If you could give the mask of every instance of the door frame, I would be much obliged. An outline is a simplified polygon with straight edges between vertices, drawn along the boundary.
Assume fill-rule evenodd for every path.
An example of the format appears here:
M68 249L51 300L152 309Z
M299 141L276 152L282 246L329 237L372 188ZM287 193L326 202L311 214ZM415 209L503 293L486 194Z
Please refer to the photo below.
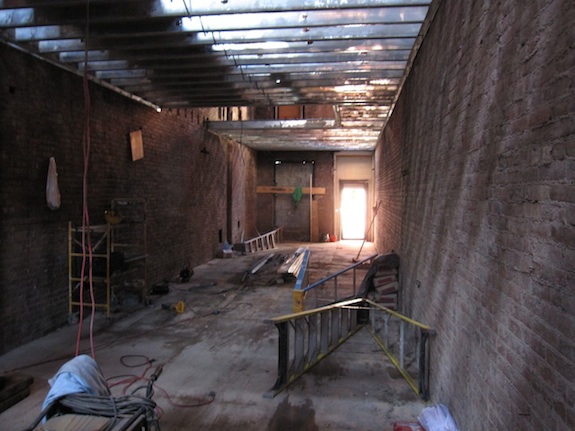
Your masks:
M367 183L367 202L366 215L367 221L366 236L365 240L371 242L374 240L374 226L370 226L370 222L373 216L374 196L374 152L336 152L334 156L334 231L337 232L338 238L341 238L341 225L340 210L341 204L340 181L358 181Z
M361 186L365 191L365 218L364 220L365 226L362 238L352 238L355 239L366 240L369 235L368 231L369 227L369 207L370 209L369 200L369 194L370 186L368 180L352 180L340 179L339 186L340 206L339 204L340 213L341 214L341 199L342 193L344 188L350 186ZM342 240L345 239L343 235L343 224L341 221L341 215L340 215L340 223L339 236Z

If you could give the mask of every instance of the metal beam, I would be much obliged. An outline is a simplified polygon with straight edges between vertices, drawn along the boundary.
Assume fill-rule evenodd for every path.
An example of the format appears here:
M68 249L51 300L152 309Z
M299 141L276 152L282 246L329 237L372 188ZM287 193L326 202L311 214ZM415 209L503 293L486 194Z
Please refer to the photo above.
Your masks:
M276 0L81 0L0 0L0 41L81 75L87 70L89 78L107 87L164 108L280 106L293 104L337 106L342 127L293 130L291 137L285 129L250 129L251 137L228 130L228 134L260 149L268 141L271 147L292 148L294 137L307 146L319 147L323 141L325 148L374 149L379 132L387 120L414 53L429 22L426 16L431 0L288 0L280 2Z

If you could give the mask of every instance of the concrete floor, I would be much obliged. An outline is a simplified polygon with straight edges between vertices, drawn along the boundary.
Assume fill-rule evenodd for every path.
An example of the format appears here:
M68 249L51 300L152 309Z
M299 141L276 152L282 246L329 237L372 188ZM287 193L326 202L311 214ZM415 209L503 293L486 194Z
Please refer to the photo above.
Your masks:
M277 374L277 328L264 320L292 312L292 290L294 283L275 284L276 268L266 268L242 282L244 273L271 251L264 251L243 256L237 254L228 259L215 259L194 269L194 275L188 284L172 283L169 295L154 298L151 306L116 315L109 321L97 314L94 334L95 358L110 385L123 379L115 376L142 375L145 366L129 368L124 365L141 364L144 358L153 359L154 365L163 365L163 371L155 386L154 400L162 409L161 430L392 430L394 421L415 420L425 404L419 399L379 348L367 330L363 329L297 381L272 399L262 397L274 384ZM18 371L34 378L30 396L0 415L0 429L21 430L33 422L49 389L48 381L65 362L73 357L78 326L68 326L0 357L0 372ZM342 241L334 243L303 244L311 249L310 266L311 282L351 265L361 246L360 241ZM276 255L290 255L300 244L283 244L275 251ZM185 300L185 313L162 309L162 304L172 304ZM84 352L89 353L89 340L86 321L82 345ZM374 253L373 245L366 242L361 254L362 259ZM126 385L112 385L112 394L120 396ZM193 406L211 399L210 394L215 394L213 402L200 406Z

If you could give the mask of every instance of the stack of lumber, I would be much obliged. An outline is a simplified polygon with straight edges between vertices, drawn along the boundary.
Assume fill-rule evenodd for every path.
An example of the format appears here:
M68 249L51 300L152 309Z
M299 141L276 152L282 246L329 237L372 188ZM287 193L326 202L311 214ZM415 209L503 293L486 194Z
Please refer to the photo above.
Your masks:
M356 297L365 298L369 299L393 310L398 311L398 298L399 288L398 271L400 260L398 255L393 252L392 253L381 255L373 260L367 273L358 290Z
M305 247L300 247L290 256L278 270L278 274L282 274L284 276L290 276L297 277L300 269L303 263L304 258L306 249Z

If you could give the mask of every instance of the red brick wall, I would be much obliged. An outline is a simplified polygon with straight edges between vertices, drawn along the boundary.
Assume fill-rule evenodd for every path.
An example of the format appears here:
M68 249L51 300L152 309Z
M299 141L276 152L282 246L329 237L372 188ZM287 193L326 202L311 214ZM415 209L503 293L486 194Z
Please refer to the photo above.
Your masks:
M1 210L0 323L1 327L0 354L52 330L67 321L67 221L81 225L83 156L84 102L81 78L0 44L0 194ZM220 231L223 240L236 240L242 230L255 231L255 152L237 144L224 142L203 130L203 119L217 119L217 110L170 110L161 113L94 84L90 84L91 110L91 153L89 169L89 206L92 224L103 223L104 211L115 196L145 198L147 202L148 240L148 284L174 277L188 262L192 267L212 258L219 245ZM55 212L47 208L45 193L48 162L51 155L56 158L63 206ZM143 133L144 159L131 162L129 132L138 129Z
M256 224L257 202L256 191L256 157L254 157L254 152L247 147L229 141L226 146L227 151L228 167L227 189L228 199L228 235L225 239L231 244L253 237L257 235Z
M378 196L385 204L377 226L379 251L395 249L402 258L401 269L407 313L437 329L432 349L432 398L448 405L462 430L510 429L528 431L575 429L575 293L575 96L573 76L575 65L574 33L575 9L571 1L545 1L523 2L442 2L377 150Z

